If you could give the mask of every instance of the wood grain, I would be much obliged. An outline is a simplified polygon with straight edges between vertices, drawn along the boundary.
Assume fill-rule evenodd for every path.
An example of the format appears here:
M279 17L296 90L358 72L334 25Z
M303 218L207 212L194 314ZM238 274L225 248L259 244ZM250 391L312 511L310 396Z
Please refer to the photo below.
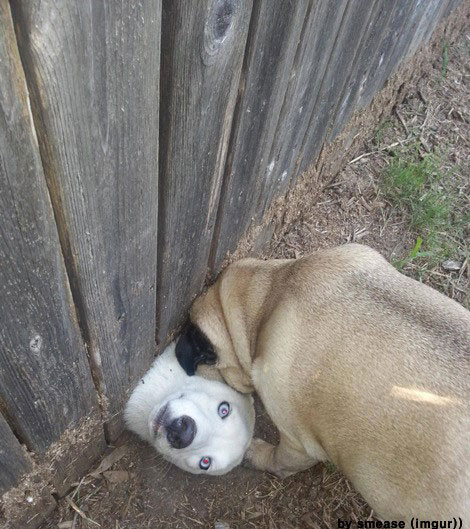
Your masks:
M375 5L368 25L365 29L362 42L350 67L349 79L344 87L338 103L335 115L331 126L326 137L326 141L330 142L334 140L342 130L349 119L352 113L356 110L357 102L365 86L369 81L371 75L377 74L377 69L372 70L373 66L377 65L376 57L381 55L383 48L384 42L389 42L389 22L393 17L398 6L398 2L391 5L388 0L379 0Z
M358 103L359 108L362 108L370 102L376 91L380 90L395 69L406 56L408 50L419 22L426 15L426 10L431 7L431 2L410 2L406 0L398 0L399 8L392 22L393 37L391 41L391 45L386 51L382 59L381 67L372 81L370 89L365 92L361 97Z
M219 0L181 1L165 0L163 5L161 127L160 199L158 255L158 342L164 342L169 334L182 320L193 298L200 292L205 280L222 178L249 24L252 4L251 0Z
M243 90L237 110L227 162L216 230L214 238L214 250L210 265L212 272L217 272L227 252L234 250L239 240L258 213L259 205L272 186L270 176L275 163L269 158L276 129L283 126L279 119L289 81L296 73L293 64L304 25L311 3L305 0L290 1L280 0L264 0L255 4L246 55L246 62L243 81Z
M361 89L357 103L358 108L362 108L368 105L378 90L382 88L387 78L387 71L389 72L389 65L391 57L399 41L410 12L413 7L413 3L408 0L397 0L394 4L393 11L388 23L383 31L384 37L378 48L369 70L368 79Z
M411 42L406 52L406 56L412 56L416 51L418 47L426 44L435 28L444 17L447 5L450 0L429 0L428 5L428 9L421 18L412 38Z
M45 181L29 104L25 80L17 47L8 2L0 0L0 291L2 309L0 313L0 400L21 439L29 449L41 454L68 428L74 428L82 419L98 413L97 400L86 356L86 352L78 327L62 256L53 213Z
M324 76L327 69L332 51L342 22L347 0L340 0L333 2L315 2L308 14L299 44L292 71L296 73L290 77L271 151L269 156L271 171L266 177L270 185L266 185L263 200L258 209L258 220L262 217L271 204L273 199L282 195L289 186L296 171L303 139L309 126L310 118L317 100Z
M22 449L21 446L9 427L2 415L0 415L0 496L9 489L17 485L22 475L26 472L31 469L31 462Z
M155 328L159 98L161 0L116 2L60 0L24 1L14 2L14 16L23 60L32 97L32 103L44 167L52 199L75 302L78 308L81 327L87 343L108 424L108 439L114 439L122 429L120 414L129 390L150 364L154 354Z
M363 41L370 18L377 4L377 0L350 0L344 12L342 20L321 86L299 154L300 158L297 174L302 173L316 160L321 149L329 128L332 124L337 106L344 87L349 80L353 63Z

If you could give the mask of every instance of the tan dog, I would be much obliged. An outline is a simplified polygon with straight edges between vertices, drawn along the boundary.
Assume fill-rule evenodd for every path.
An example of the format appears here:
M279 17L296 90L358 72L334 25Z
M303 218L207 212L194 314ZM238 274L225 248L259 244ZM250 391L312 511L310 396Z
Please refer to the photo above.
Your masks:
M267 260L244 259L229 266L214 285L194 302L190 315L192 322L209 341L217 357L217 366L227 383L242 392L257 391L280 434L280 443L276 447L258 439L254 440L247 455L252 464L259 469L286 476L328 459L339 467L379 515L386 519L401 519L409 523L412 517L429 520L460 518L469 524L470 470L470 424L469 401L470 313L457 303L434 290L400 274L375 251L365 246L352 244L319 252L298 260ZM193 352L191 359L186 346L182 366L193 369L202 358L206 364L212 351Z

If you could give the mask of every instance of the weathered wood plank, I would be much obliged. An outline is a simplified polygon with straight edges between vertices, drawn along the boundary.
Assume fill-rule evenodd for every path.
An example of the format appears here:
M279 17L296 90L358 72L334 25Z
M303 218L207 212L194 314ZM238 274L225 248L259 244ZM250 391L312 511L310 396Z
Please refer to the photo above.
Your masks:
M445 18L450 15L452 11L458 7L462 2L464 0L450 0L447 5L443 14L443 18Z
M10 429L2 415L0 415L0 496L9 489L17 485L22 475L26 472L31 469L31 462L22 449L20 444Z
M160 187L158 261L158 341L164 341L171 330L178 324L193 298L201 289L205 279L223 172L251 12L252 2L248 0L221 0L181 1L165 0L163 6L162 41L162 93Z
M380 56L384 41L389 42L389 21L393 16L399 4L397 3L390 4L389 0L379 0L376 5L365 32L362 44L361 44L352 66L349 79L343 90L336 112L333 124L326 138L327 143L332 141L340 132L356 108L356 104L361 92L369 80L371 69L375 64L375 58Z
M363 42L364 35L377 1L365 0L350 0L344 13L342 23L328 65L316 103L313 110L308 129L304 138L302 146L299 152L300 158L297 175L307 169L311 163L315 161L321 149L335 112L339 98L345 85L350 77L351 68L358 50Z
M409 18L408 16L414 4L408 0L396 0L392 14L388 24L384 31L384 38L379 47L369 71L368 79L361 89L357 104L358 108L362 108L368 105L378 90L381 89L386 79L386 74L391 57L403 32L406 22Z
M405 54L405 58L414 54L418 47L425 44L429 37L441 20L447 4L447 0L428 0L427 5L427 9L423 16L421 17L413 34L411 41Z
M434 2L434 9L429 16L428 23L421 30L421 34L416 35L412 42L408 51L408 55L414 54L418 48L423 45L426 45L438 25L446 18L446 14L449 6L452 5L452 0L443 0L440 2Z
M67 428L74 428L82 419L98 414L97 401L84 347L77 324L52 209L45 181L29 104L26 86L7 0L0 0L0 295L2 302L0 317L0 399L17 433L30 449L42 454L52 442L57 441ZM94 449L82 445L81 450Z
M128 390L148 366L154 356L156 279L159 82L161 0L118 2L77 2L73 0L45 0L38 2L19 0L13 10L22 55L32 96L32 103L44 167L58 224L59 232L81 324L100 389L111 440L121 431L120 413Z
M426 11L431 6L431 2L422 2L418 3L405 0L398 0L400 6L393 23L393 34L392 45L386 52L382 60L381 70L376 76L376 81L373 85L360 99L357 107L362 108L368 104L377 91L381 89L383 85L401 61L405 58L407 50L412 40L418 24L425 17Z
M225 174L214 241L215 245L210 267L216 270L220 267L227 251L234 251L238 241L250 224L271 185L269 177L273 167L269 156L290 77L297 75L292 67L299 42L311 2L303 0L292 1L278 0L262 0L255 4L247 51L242 94L235 120Z
M290 77L282 110L269 159L269 163L272 170L265 176L269 183L266 187L266 191L263 202L258 209L258 221L262 216L274 198L281 195L288 187L298 161L298 154L308 127L311 115L314 108L343 17L344 12L347 4L347 0L340 0L333 2L315 2L309 13L305 29L302 36L293 68L295 74Z
M46 482L46 477L42 475L36 467L33 471L33 465L29 456L21 446L2 415L0 415L0 527L7 529L35 529L55 507L56 503Z

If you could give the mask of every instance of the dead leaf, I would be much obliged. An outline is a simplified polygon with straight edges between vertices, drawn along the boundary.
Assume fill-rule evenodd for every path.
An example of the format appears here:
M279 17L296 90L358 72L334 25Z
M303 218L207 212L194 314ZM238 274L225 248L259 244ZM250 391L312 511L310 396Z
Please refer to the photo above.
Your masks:
M65 521L58 524L58 529L71 529L73 526L73 521L71 520L69 521Z
M103 472L103 476L111 483L116 484L122 483L128 480L129 478L129 474L127 471L123 471L117 470L119 471L107 471Z
M95 477L99 477L102 473L106 471L110 468L128 452L128 448L127 444L117 448L102 460L100 464L97 469L89 474L90 476Z
M65 499L69 504L72 508L74 510L86 521L95 525L99 527L101 527L101 525L88 517L86 515L75 503L72 499L67 496L66 495Z

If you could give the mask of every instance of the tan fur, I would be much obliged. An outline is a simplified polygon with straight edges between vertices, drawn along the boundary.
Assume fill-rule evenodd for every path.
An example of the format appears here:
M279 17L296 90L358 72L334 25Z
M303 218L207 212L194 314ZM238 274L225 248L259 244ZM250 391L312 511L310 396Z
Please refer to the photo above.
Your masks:
M400 274L375 251L365 246L353 244L319 252L298 260L242 260L229 266L212 287L195 301L191 310L191 319L211 341L219 357L217 366L227 383L242 392L257 391L282 437L277 448L255 439L248 456L256 467L285 476L313 465L319 460L329 459L343 471L379 515L386 519L441 519L460 516L469 523L470 471L470 421L469 404L470 312L436 291Z

